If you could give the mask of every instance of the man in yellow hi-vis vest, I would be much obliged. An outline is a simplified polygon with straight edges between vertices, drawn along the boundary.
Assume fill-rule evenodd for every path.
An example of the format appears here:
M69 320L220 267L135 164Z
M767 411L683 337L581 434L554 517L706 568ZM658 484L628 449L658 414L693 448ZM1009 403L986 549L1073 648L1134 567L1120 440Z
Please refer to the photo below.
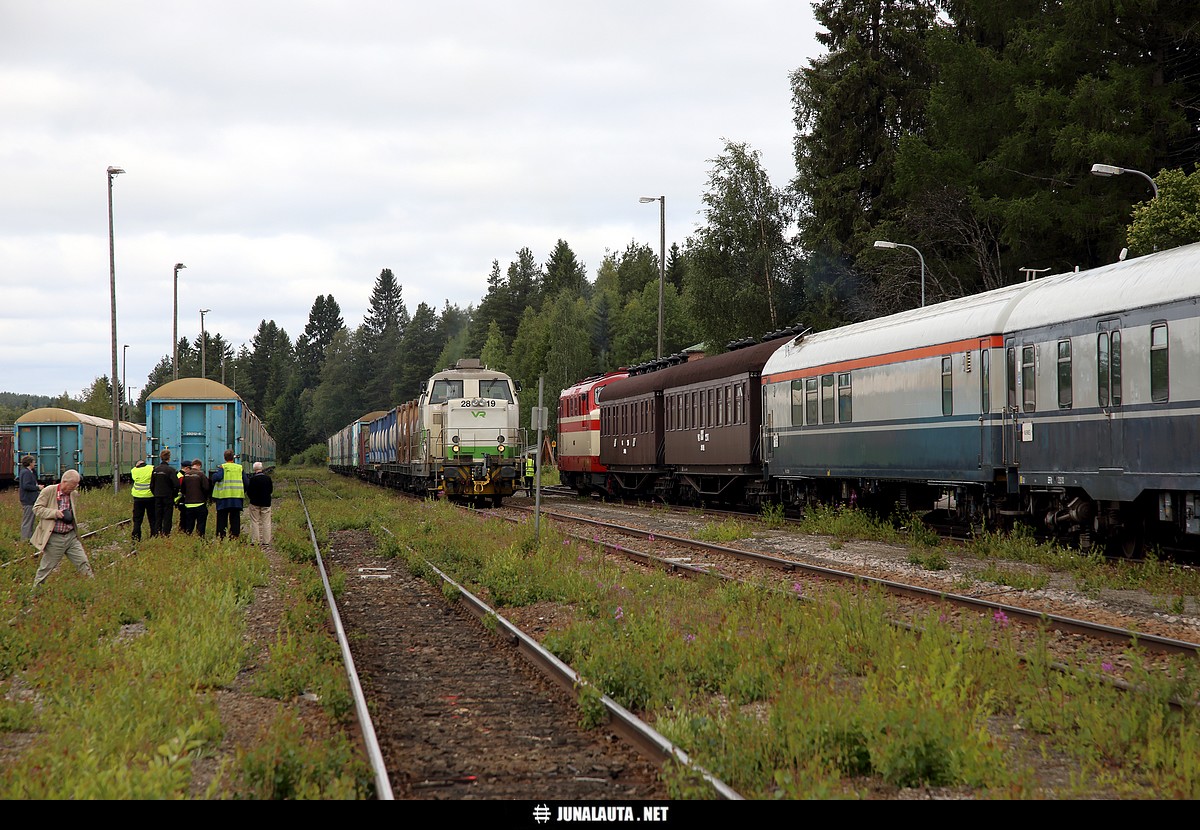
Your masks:
M139 460L131 470L132 486L132 528L131 537L134 542L141 541L141 530L143 519L148 512L153 518L153 496L150 483L154 468L147 466L145 460Z
M532 454L528 454L525 460L524 471L526 496L532 496L533 492L535 471L535 462Z
M225 538L227 525L232 538L240 537L240 517L244 501L244 475L242 466L234 461L234 453L232 449L226 449L224 453L225 461L218 470L214 471L211 477L213 485L211 495L216 504L216 538Z

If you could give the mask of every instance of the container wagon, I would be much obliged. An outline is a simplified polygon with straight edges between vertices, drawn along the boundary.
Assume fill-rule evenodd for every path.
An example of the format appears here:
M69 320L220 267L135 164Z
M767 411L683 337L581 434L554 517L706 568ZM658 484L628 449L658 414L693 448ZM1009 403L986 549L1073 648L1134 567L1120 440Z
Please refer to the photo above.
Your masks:
M332 471L345 475L358 475L366 468L369 434L369 423L387 415L388 410L379 410L363 415L327 439L328 451L328 465Z

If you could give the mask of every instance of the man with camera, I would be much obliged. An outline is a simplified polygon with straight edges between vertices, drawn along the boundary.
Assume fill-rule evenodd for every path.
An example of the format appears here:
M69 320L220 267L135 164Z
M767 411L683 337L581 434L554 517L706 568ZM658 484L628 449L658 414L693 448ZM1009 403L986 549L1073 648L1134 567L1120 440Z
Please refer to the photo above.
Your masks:
M30 540L31 544L41 552L42 556L33 584L35 591L60 563L64 555L72 562L80 574L88 578L94 578L86 553L78 536L76 512L76 492L81 480L79 472L75 470L65 470L58 485L44 487L35 502L33 510L37 525Z

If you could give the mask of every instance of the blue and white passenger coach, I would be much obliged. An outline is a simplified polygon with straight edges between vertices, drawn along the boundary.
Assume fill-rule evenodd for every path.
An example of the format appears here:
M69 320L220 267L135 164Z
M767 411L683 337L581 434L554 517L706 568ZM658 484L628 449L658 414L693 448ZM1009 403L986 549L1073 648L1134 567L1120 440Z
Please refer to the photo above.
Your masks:
M906 509L945 509L973 525L997 526L1019 517L1034 520L1087 548L1100 539L1130 555L1146 536L1168 543L1200 541L1200 267L1200 243L1090 270L1060 274L824 332L799 335L777 350L763 368L765 471L787 502L799 504L820 497L869 500Z

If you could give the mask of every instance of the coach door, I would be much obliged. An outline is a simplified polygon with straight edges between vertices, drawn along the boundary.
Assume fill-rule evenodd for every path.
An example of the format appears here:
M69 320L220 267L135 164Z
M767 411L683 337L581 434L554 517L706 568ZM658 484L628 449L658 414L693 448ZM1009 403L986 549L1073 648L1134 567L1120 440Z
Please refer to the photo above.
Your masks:
M980 470L990 470L994 465L994 447L992 435L991 410L990 367L990 340L983 339L979 341L979 400L980 404L979 465Z
M1021 439L1019 371L1017 346L1014 338L1005 338L1005 397L1002 419L1002 464L1006 467L1008 492L1015 493L1019 491L1018 469L1019 465L1019 452Z
M178 457L174 459L180 467L198 458L202 460L205 471L211 471L216 458L210 458L206 444L206 403L180 403L180 430L179 434Z
M1122 379L1122 336L1119 320L1100 321L1097 339L1097 381L1098 405L1102 415L1098 437L1098 472L1120 473L1125 467L1123 443L1123 420L1121 411L1123 398Z

